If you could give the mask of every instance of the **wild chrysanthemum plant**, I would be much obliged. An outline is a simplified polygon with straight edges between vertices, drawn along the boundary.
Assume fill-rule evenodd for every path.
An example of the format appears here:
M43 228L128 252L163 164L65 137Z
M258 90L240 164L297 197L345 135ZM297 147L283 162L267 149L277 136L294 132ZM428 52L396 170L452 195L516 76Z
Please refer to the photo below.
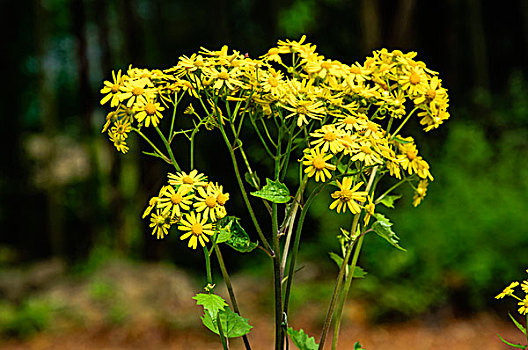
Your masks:
M195 299L204 309L203 324L219 336L224 348L228 348L229 338L242 336L247 350L251 347L246 335L252 328L240 314L231 283L222 258L222 251L226 245L239 252L248 253L258 247L269 256L274 272L275 349L284 349L286 336L300 349L323 348L329 331L333 325L333 349L337 346L342 311L353 278L363 277L365 273L357 264L365 234L375 233L402 251L388 218L376 211L379 204L391 208L400 196L393 192L405 185L414 188L413 206L418 206L426 194L428 182L433 180L429 165L419 152L413 137L404 134L404 126L413 118L417 118L425 131L433 130L449 118L447 92L437 74L416 58L416 52L405 53L383 49L375 52L362 63L345 64L318 54L314 45L305 42L304 35L300 41L281 41L258 59L224 47L220 51L202 50L189 56L181 56L177 65L166 70L129 68L125 74L113 72L113 80L104 82L102 105L109 102L112 109L103 128L118 151L126 154L128 134L133 132L143 139L148 150L143 153L163 160L173 168L159 192L150 200L142 217L149 218L152 234L161 239L170 233L179 235L193 249L204 248L207 282L204 293L197 294ZM330 210L349 217L350 225L334 233L339 243L339 254L333 252L329 255L338 265L339 271L318 345L301 330L295 330L288 326L289 303L304 222L311 205L317 199L326 202ZM242 196L252 223L243 222L229 211L230 196L216 177L194 168L194 159L198 132L218 132L226 145L238 185L237 196ZM249 139L255 139L272 161L271 168L258 169L258 173L268 175L264 182L258 177L254 161L246 149ZM210 269L213 252L218 262L231 299L231 307L214 292L214 280ZM177 137L190 141L189 154L175 151L173 142ZM269 213L271 231L262 224L268 217L257 217L253 208L261 204ZM247 232L242 226L253 225Z
M525 317L525 322L528 326L528 278L520 283L517 281L512 282L500 293L494 298L501 299L507 296L514 298L518 301L518 312L520 315ZM506 340L501 336L497 334L501 340L501 341L510 346L516 348L524 349L528 349L528 336L526 328L519 322L510 314L509 315L510 318L515 325L524 335L526 337L527 345L514 344ZM520 285L522 292L524 295L522 298L515 294L516 290L515 289ZM528 269L526 271L528 274Z

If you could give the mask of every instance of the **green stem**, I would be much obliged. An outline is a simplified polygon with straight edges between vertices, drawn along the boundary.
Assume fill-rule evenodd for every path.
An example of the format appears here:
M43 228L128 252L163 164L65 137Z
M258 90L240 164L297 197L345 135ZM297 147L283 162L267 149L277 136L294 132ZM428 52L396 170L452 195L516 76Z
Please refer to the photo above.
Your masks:
M277 203L272 203L272 237L273 249L275 252L273 259L274 290L275 298L275 350L283 350L283 339L282 316L282 294L280 262L280 251L278 234Z
M161 152L141 131L135 128L132 128L132 130L136 132L138 134L145 140L146 140L158 155L166 162L170 164L171 163L170 159Z
M347 267L348 267L348 261L350 257L354 243L355 242L351 242L348 247L342 264L340 268L338 276L328 311L325 320L320 340L319 348L320 350L324 349L324 345L328 331L331 325L331 321L332 317L336 304L338 294L341 290L341 286L343 282L343 278ZM366 188L366 192L369 193L377 173L378 166L375 166L372 171ZM355 234L361 211L355 215L351 231L351 235ZM359 250L357 249L355 254L359 254ZM339 319L341 316L339 314Z
M214 249L218 260L221 272L229 294L231 303L235 312L240 315L240 313L234 292L231 282L230 277L227 271L220 249L218 245L215 245ZM247 335L243 335L243 340L246 350L251 350L251 348Z
M405 119L399 126L396 130L391 138L391 140L394 139L394 138L403 127L410 118L414 112L419 108L417 107L415 107L409 114Z
M208 285L212 285L212 277L210 260L210 256L208 248L205 246L203 246L204 253L205 257L206 271L207 283Z
M221 133L226 144L231 157L233 166L235 171L236 178L244 200L246 206L256 230L259 237L269 255L273 257L275 254L266 238L265 237L256 217L244 186L240 173L237 160L232 146L227 136L221 123L219 123Z
M337 345L339 334L342 314L344 307L352 281L354 273L355 267L356 267L360 251L363 243L364 235L360 235L354 254L350 268L346 277L345 285L341 293L339 300L338 306L336 312L332 349L335 350L337 349Z
M389 194L395 189L404 183L408 181L409 181L407 177L403 177L405 178L401 180L397 183L391 187L381 195L375 200L375 204L377 204L381 202L381 200Z
M181 170L178 164L175 159L174 155L170 146L170 145L167 140L163 134L160 130L158 126L155 127L155 128L163 142L168 152L173 165L177 171L181 171Z

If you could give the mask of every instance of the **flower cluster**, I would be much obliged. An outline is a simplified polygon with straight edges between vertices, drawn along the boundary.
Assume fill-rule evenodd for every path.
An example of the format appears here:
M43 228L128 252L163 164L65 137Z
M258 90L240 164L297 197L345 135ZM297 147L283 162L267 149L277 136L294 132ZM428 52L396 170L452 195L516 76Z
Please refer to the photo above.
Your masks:
M198 241L203 247L209 240L208 236L214 235L214 225L216 221L226 216L225 204L229 199L229 193L224 193L222 185L207 181L207 177L194 169L190 173L181 172L168 175L168 184L161 188L158 195L152 198L143 215L143 219L150 214L150 226L153 230L152 234L159 239L164 238L172 225L177 224L177 229L185 233L179 238L182 240L189 239L188 246L196 250Z
M522 315L528 315L528 278L520 283L516 281L511 283L500 293L494 298L498 299L502 299L506 296L510 296L518 300L518 305L519 307L518 312ZM525 294L523 298L521 298L514 294L515 288L521 284L521 289ZM528 269L526 271L528 274Z

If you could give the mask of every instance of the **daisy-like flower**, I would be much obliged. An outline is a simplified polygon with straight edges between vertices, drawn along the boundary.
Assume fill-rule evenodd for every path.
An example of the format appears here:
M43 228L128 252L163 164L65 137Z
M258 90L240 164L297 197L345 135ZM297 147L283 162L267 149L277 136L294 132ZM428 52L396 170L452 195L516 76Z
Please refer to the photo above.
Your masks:
M430 172L430 168L428 163L420 156L418 156L418 151L414 143L408 143L399 146L403 154L401 154L396 157L397 161L401 164L402 168L407 171L411 176L415 172L420 178L434 180Z
M315 182L325 182L327 177L329 180L331 177L330 170L332 171L336 169L335 165L330 164L325 162L334 156L331 154L326 155L325 152L317 148L311 148L310 150L306 149L305 152L303 163L307 168L303 171L310 177L315 176Z
M237 70L233 69L229 71L224 67L222 66L219 72L216 68L212 67L208 73L210 77L214 79L214 83L213 88L218 90L225 86L230 90L234 90L236 87L240 87L244 86L243 82L239 80L238 74L236 74Z
M443 104L447 99L447 90L441 87L441 81L438 76L434 76L430 81L424 94L414 99L414 103L417 105L425 102Z
M282 63L282 61L280 55L280 49L276 47L273 47L269 49L267 53L259 57L265 62L274 61L280 64Z
M353 152L355 153L350 160L354 161L359 161L363 162L367 166L372 166L376 164L381 164L382 162L381 158L377 151L373 148L373 144L368 140L367 140L356 143L354 146Z
M147 85L150 80L146 79L138 79L136 80L129 80L125 81L124 85L121 89L119 96L120 101L128 100L126 104L127 107L131 107L135 103L142 102L146 104L147 102L147 98L152 98L156 95L154 89L148 88Z
M528 280L524 280L526 281L522 281L521 285L521 289L526 293L528 294Z
M208 236L212 236L214 234L213 227L212 223L207 223L208 218L204 215L202 219L201 213L195 213L193 210L190 214L186 214L184 219L181 219L180 224L178 227L178 230L183 231L188 231L181 236L179 240L184 240L189 238L188 247L194 249L196 249L199 240L201 247L205 246L205 242L209 242Z
M210 183L205 187L199 187L198 192L199 196L196 199L194 206L197 212L203 212L204 218L210 218L212 222L214 222L222 218L226 215L225 207L218 202L218 198L220 195L220 198L225 205L226 199L227 201L225 194L222 194L220 187L216 184Z
M185 172L179 172L176 174L168 173L168 179L169 184L174 185L172 186L182 185L182 187L186 187L190 189L195 189L199 187L203 187L207 185L207 177L203 174L198 174L198 170L194 169L188 174Z
M124 154L125 154L128 152L129 148L127 145L125 140L120 138L110 131L109 134L110 141L113 142L114 145L116 149Z
M356 214L360 212L361 209L358 202L365 202L368 193L365 191L356 191L364 184L361 181L352 188L353 177L346 177L341 184L337 179L337 184L340 189L331 194L331 197L335 199L331 204L329 208L332 210L336 208L338 213L343 212L348 208L352 214Z
M427 180L421 180L418 184L418 185L414 193L413 200L413 206L416 207L419 205L426 195L427 190L428 182Z
M158 208L155 213L152 213L151 218L151 222L149 226L153 229L152 235L156 235L157 239L163 239L167 234L168 236L168 231L170 227L170 221L168 217Z
M152 96L146 99L139 100L135 107L137 112L135 116L139 123L145 122L145 126L149 127L151 123L155 128L163 117L161 112L165 110L165 107L161 106L159 102L156 102Z
M112 71L113 82L107 81L103 82L104 86L100 91L102 94L107 94L101 99L100 104L103 105L110 100L111 100L110 106L113 107L117 106L120 102L120 90L123 85L125 80L129 78L125 75L121 75L121 70L119 70L116 76L115 71Z
M296 95L288 95L286 98L286 103L281 106L292 113L286 115L286 119L291 118L289 117L297 116L297 126L301 127L305 124L309 124L308 118L319 120L321 120L321 117L325 114L325 110L321 101L316 102L309 100L302 100L298 99Z
M421 95L426 93L429 87L428 80L427 76L422 68L418 66L414 66L404 72L404 74L400 78L398 82L404 90L408 92L408 94L412 96Z
M519 282L515 281L516 282L511 282L501 293L494 297L497 299L501 299L505 297L505 296L509 296L513 295L514 289L515 287L519 285Z
M519 307L518 311L521 315L525 315L528 314L528 294L522 301L518 302L518 306L520 306L520 309Z
M192 200L195 194L189 193L190 188L185 186L179 186L176 191L173 186L164 186L160 196L157 202L157 208L162 209L164 214L170 213L170 219L172 220L176 217L180 217L182 214L182 210L188 211L192 204Z
M326 152L329 150L335 154L343 150L344 147L341 141L342 131L336 128L334 124L325 125L321 128L310 134L310 136L317 138L309 143L315 147L321 147L322 152Z
M116 135L114 136L123 140L125 140L128 136L128 134L131 130L131 126L130 122L126 121L124 122L117 120L114 124L114 126L110 129L112 134Z
M345 115L337 120L335 124L338 128L349 131L361 131L366 129L368 125L368 119L365 115L361 113L357 114L353 113L351 114Z
M164 190L163 186L158 195L159 196L152 197L149 201L149 203L142 216L143 219L148 215L150 214L152 210L156 207L160 196L161 196L161 192Z
M370 70L365 68L357 62L356 62L349 67L349 73L345 78L348 84L352 85L356 85L357 83L361 83L367 80L370 80L370 76L371 72Z

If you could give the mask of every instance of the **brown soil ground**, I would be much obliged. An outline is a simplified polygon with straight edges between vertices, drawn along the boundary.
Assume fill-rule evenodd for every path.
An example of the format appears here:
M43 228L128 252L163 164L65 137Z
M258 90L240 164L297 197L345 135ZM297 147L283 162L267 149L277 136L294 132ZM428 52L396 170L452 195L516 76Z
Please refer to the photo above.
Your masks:
M84 278L67 276L57 271L53 275L49 264L44 266L48 272L45 279L39 274L42 284L36 283L36 279L10 272L4 280L11 289L17 279L17 293L4 290L0 282L0 292L15 298L24 292L26 283L31 286L31 295L58 306L46 330L23 340L9 339L0 339L0 350L19 350L78 349L82 350L155 349L179 349L218 350L222 348L217 338L200 324L200 310L191 298L200 290L189 276L173 267L156 264L134 264L117 260ZM368 322L364 305L350 300L344 312L344 320L338 349L351 349L357 340L367 349L395 350L422 349L494 350L511 349L499 341L497 333L514 343L523 342L520 332L505 318L501 318L490 312L477 314L466 318L456 318L449 311L443 312L441 317L397 323L373 325ZM253 278L246 276L234 276L233 283L236 290L243 291L238 297L242 312L254 327L249 337L253 350L273 349L273 331L272 316L269 307L271 285L261 278ZM292 326L297 329L304 328L307 333L319 337L322 316L327 306L308 301L291 315ZM231 339L230 349L244 349L241 338ZM214 291L225 296L225 291L219 285ZM330 348L331 339L329 339L326 348ZM289 349L297 349L291 343Z

